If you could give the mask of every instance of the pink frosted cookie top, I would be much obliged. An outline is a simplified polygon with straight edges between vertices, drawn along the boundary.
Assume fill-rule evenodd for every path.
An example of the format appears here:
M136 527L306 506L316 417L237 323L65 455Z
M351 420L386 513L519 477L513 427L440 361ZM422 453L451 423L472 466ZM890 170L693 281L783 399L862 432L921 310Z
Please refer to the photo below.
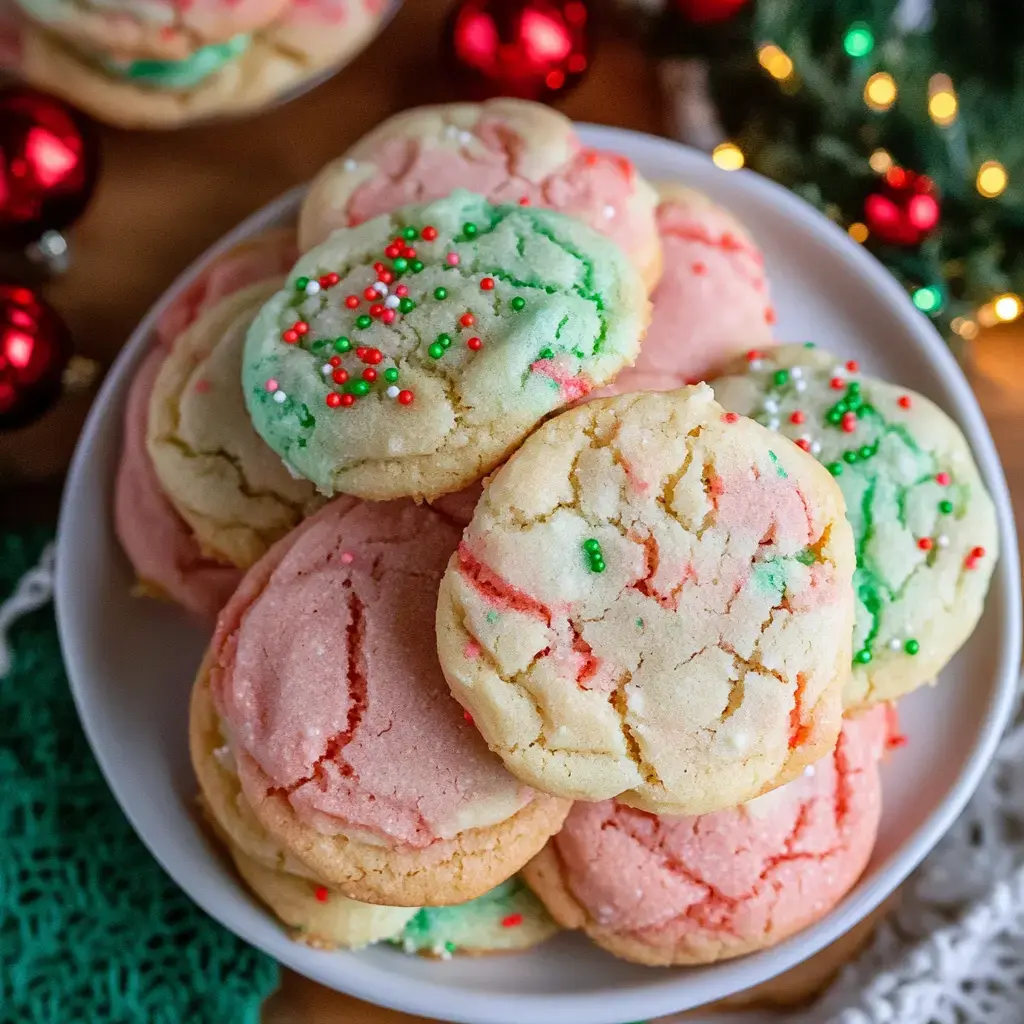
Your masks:
M371 504L339 498L277 544L249 573L222 615L214 643L213 692L238 758L243 787L253 800L272 790L286 794L299 820L326 834L341 833L420 848L468 829L499 823L519 810L532 796L493 756L448 691L435 654L434 615L437 587L447 561L458 544L459 530L429 508L403 502Z
M737 808L691 817L656 817L614 801L575 804L562 831L553 841L568 889L600 930L631 936L646 944L696 953L708 948L747 949L768 945L810 924L835 904L860 876L873 846L881 810L881 786L877 764L885 749L892 720L886 706L881 705L862 715L846 720L835 752L807 769L799 779Z
M193 535L161 490L145 444L149 401L155 380L165 357L165 352L158 348L151 351L141 365L130 388L125 411L123 450L115 485L114 510L116 533L139 578L157 587L169 597L195 614L213 620L242 577L238 570L204 558Z
M655 311L635 366L625 369L612 385L598 392L598 396L641 390L668 390L704 379L742 351L770 346L775 315L768 293L768 284L761 253L737 221L729 213L700 194L680 186L661 186L662 199L657 210L657 222L664 255L663 275L652 297Z

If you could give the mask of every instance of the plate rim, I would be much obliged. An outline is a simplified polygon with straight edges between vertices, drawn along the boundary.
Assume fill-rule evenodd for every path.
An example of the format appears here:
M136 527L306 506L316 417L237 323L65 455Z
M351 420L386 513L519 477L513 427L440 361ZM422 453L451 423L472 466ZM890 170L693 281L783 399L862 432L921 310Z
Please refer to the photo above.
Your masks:
M651 973L651 983L611 992L575 994L520 994L508 1008L489 993L452 988L440 981L405 977L401 985L367 982L359 975L371 973L357 962L339 975L337 953L313 953L280 931L278 941L262 941L191 884L136 825L129 797L122 795L113 756L99 742L88 704L88 684L69 633L73 599L63 571L72 532L61 528L72 517L72 496L78 491L98 435L110 414L111 396L140 359L159 318L182 290L188 287L214 259L250 235L263 222L297 208L307 185L298 185L258 209L206 250L175 278L134 329L109 370L89 412L67 474L58 523L54 604L65 666L78 717L105 780L131 826L158 863L194 903L230 931L299 974L372 1003L410 1013L444 1014L444 1019L467 1024L520 1024L527 1014L566 1023L613 1024L628 1018L660 1016L703 1005L684 995L694 979L676 972ZM958 363L932 325L913 306L903 289L876 259L812 207L785 188L749 170L735 172L747 192L782 210L825 244L873 290L903 329L937 365L935 370L957 405L954 418L966 435L995 505L1000 537L1000 556L988 597L999 595L1001 648L994 671L993 695L970 752L953 785L915 832L877 868L867 884L860 884L822 919L775 947L714 966L719 998L768 979L804 961L850 929L901 884L951 826L978 785L1014 707L1021 650L1021 592L1016 530L1005 476L981 409ZM670 160L712 164L709 157L678 142L627 129L576 122L582 143L635 154L639 150L664 153Z

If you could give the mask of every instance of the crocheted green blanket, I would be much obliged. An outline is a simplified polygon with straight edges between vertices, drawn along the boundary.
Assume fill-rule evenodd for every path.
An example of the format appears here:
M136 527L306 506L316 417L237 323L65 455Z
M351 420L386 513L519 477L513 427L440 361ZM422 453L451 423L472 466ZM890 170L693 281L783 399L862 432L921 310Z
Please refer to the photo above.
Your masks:
M257 1024L263 1000L278 986L278 965L217 925L190 902L160 868L134 834L104 782L76 718L63 667L51 605L23 617L11 630L12 668L0 682L0 1023L18 1024ZM7 598L23 574L35 565L49 535L39 531L0 536L0 602Z

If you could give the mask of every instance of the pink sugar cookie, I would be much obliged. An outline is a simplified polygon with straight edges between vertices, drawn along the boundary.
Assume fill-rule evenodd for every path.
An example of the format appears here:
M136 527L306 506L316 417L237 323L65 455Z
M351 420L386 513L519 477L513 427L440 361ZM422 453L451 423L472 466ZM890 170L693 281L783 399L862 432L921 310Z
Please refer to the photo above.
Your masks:
M635 365L622 371L613 384L596 393L600 396L644 390L668 390L705 379L740 352L772 345L772 326L775 316L770 300L762 255L742 226L732 215L700 193L673 183L660 183L657 222L664 258L664 272L653 297L653 317Z
M212 621L242 576L239 571L204 556L192 533L162 491L146 447L149 402L154 384L169 347L196 319L227 296L256 281L284 273L294 260L296 250L293 230L272 231L233 248L218 259L166 310L156 326L157 347L146 356L133 381L126 401L123 448L115 484L114 511L116 533L139 578L142 591L170 599L202 618Z
M569 804L533 792L508 773L450 695L438 665L434 642L434 610L438 582L459 538L459 529L428 508L404 502L369 504L342 497L285 537L249 572L220 617L211 652L210 687L238 766L243 792L267 830L326 881L337 884L350 898L406 906L464 901L486 891L518 869L560 825Z
M442 198L459 187L473 191L498 204L519 202L554 209L576 217L619 243L640 271L650 292L661 274L661 251L654 216L657 195L625 157L583 147L570 120L543 105L512 99L498 99L479 104L454 104L416 108L388 119L320 172L312 184L300 214L299 239L304 251L320 243L334 230L358 224L403 205Z
M622 958L650 965L710 963L771 946L824 916L854 884L869 860L879 822L882 797L878 764L889 739L890 713L882 706L846 720L835 752L813 765L797 780L739 807L695 817L657 817L615 801L575 804L562 830L525 869L526 879L561 925L584 930L599 945Z

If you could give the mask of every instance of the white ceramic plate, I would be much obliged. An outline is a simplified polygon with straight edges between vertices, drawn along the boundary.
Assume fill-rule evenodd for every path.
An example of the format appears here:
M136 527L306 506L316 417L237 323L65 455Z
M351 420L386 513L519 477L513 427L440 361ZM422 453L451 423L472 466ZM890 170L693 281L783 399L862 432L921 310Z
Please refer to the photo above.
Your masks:
M671 142L624 131L590 126L580 129L585 143L625 153L652 179L679 179L706 191L737 214L763 247L779 317L779 337L814 340L860 359L867 370L925 393L950 412L966 432L998 509L1002 551L983 619L969 643L943 674L939 688L922 690L900 703L901 722L910 742L884 765L885 810L873 859L857 888L825 919L772 950L704 968L650 969L615 960L576 935L564 935L528 954L435 961L403 956L387 946L356 953L322 953L293 943L212 852L194 819L195 784L188 762L186 732L188 694L206 638L174 608L128 596L133 575L112 534L112 491L126 391L160 313L214 255L249 235L294 218L302 192L296 189L252 216L187 271L143 321L107 377L79 443L64 496L58 543L57 611L69 676L84 728L111 787L134 827L162 865L197 903L230 929L303 975L358 997L413 1013L472 1024L618 1024L698 1006L761 982L817 952L868 913L910 872L950 825L975 787L1010 713L1020 654L1019 567L1009 497L990 435L970 389L946 346L881 265L805 203L752 172L721 173L706 157Z

